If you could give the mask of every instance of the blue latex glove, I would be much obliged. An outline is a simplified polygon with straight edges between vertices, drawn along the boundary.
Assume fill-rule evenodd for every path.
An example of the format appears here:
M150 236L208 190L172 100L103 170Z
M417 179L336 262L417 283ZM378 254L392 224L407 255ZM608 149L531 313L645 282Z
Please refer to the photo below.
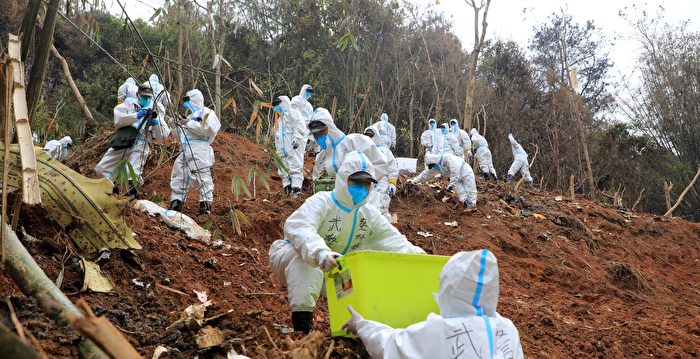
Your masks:
M154 118L150 120L150 125L152 126L159 125L159 121L158 118Z
M395 146L391 146L390 149L391 152L395 152L396 147Z
M201 122L203 120L202 117L197 117L193 118L194 121Z
M148 113L148 109L144 108L142 108L138 111L137 115L137 119L139 119L139 120L144 117Z

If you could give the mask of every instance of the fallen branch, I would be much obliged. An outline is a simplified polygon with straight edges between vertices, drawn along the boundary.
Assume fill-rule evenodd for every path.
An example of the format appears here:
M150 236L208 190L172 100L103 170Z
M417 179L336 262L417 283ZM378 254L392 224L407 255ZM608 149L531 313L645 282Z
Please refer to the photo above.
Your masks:
M8 328L1 324L0 325L0 358L7 358L38 359L41 358L34 349L28 345Z
M636 207L640 202L642 198L645 191L645 188L643 188L640 192L638 197L631 208L631 211L634 211Z
M275 350L279 350L279 349L273 340L268 330L264 325L263 328L266 334L268 339L275 349Z
M684 190L678 198L676 202L664 215L666 217L672 216L673 211L680 205L683 199L687 193L694 185L700 176L700 167L698 167L696 174L693 179L689 184Z
M668 182L664 181L664 194L667 211L670 211L672 206L671 205L670 193L672 189L674 184L672 182Z
M96 317L84 299L80 299L77 304L83 314L65 313L64 315L67 319L72 327L85 336L89 338L113 358L138 359L142 358L139 354L122 334L110 322L106 317Z
M53 44L52 44L50 49L54 57L58 59L62 66L65 78L69 85L72 91L75 98L79 105L87 120L88 125L94 126L95 121L85 101L73 79L67 62L63 56L59 53Z
M5 233L5 245L7 250L4 265L9 275L25 295L37 297L43 310L56 321L60 324L66 323L60 313L71 313L77 315L82 315L75 305L64 295L46 275L23 246L13 231L6 223L2 229ZM83 357L94 359L105 359L110 358L91 341L86 339L81 341L77 346Z
M24 328L18 318L15 311L10 299L10 297L6 297L6 301L10 314L11 320L16 329L18 335L23 342L27 343Z

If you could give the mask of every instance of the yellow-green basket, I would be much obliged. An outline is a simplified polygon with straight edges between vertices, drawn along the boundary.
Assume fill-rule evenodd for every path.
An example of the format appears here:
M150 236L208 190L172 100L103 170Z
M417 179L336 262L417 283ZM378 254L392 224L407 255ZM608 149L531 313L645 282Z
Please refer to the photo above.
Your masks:
M331 336L349 336L341 327L351 317L346 307L348 303L367 319L375 320L396 328L403 328L426 319L430 312L440 313L432 293L439 291L439 276L442 268L450 257L415 254L406 254L372 251L356 251L337 259L340 267L326 274L325 278Z

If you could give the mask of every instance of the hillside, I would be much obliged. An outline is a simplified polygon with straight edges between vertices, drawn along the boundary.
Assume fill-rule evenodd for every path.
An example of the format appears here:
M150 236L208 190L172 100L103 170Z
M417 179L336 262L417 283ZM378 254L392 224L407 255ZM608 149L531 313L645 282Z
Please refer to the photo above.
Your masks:
M432 187L404 187L391 205L398 216L397 228L413 242L433 254L450 255L460 251L489 248L500 262L501 290L499 313L511 319L519 330L525 354L529 357L698 357L700 348L700 224L621 210L592 199L523 188L511 206L502 200L509 188L503 183L480 183L478 208L467 211L441 201ZM291 348L300 346L301 334L283 333L291 324L285 288L272 278L266 256L270 243L282 236L283 222L304 200L281 197L278 182L271 181L272 191L258 189L257 199L234 200L230 186L233 175L245 177L253 164L267 169L270 153L242 137L221 132L214 145L216 154L214 215L210 216L191 215L201 224L209 223L225 244L217 249L192 240L140 212L129 208L126 219L143 247L134 257L127 252L115 252L100 267L117 284L114 294L77 293L82 286L82 273L75 255L66 261L62 290L74 301L83 297L98 315L105 315L120 329L143 356L150 358L158 344L178 349L167 357L225 358L226 348L197 353L194 332L184 328L166 330L187 306L198 302L194 290L205 291L214 304L207 309L207 318L233 311L209 322L225 334L225 346L252 357L280 357ZM39 310L35 299L23 297L8 277L0 274L0 295L10 296L21 322L40 342L50 357L76 357L76 332L57 326ZM27 233L44 240L27 246L50 278L57 278L67 240L39 211L23 209L22 225ZM316 310L316 326L324 338L312 337L307 344L323 358L332 346L331 358L366 357L361 345L349 340L330 339L325 304L322 300ZM169 181L174 148L154 151L147 173L143 199L169 201ZM107 144L103 137L94 139L71 157L69 165L89 176ZM240 209L251 221L240 236L234 233L229 209ZM0 304L0 322L12 328L5 303ZM196 195L184 207L187 214L197 213ZM416 232L431 232L433 237L422 237ZM531 213L541 214L545 219L534 218ZM444 225L455 220L458 227Z

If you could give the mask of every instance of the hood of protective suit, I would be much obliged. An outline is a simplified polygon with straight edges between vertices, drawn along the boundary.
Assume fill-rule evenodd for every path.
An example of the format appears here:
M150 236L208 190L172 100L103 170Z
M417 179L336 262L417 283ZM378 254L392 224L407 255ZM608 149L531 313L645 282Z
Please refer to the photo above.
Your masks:
M455 128L453 131L454 132L459 132L460 128L459 127L458 121L456 119L452 119L449 124L451 129L454 124Z
M151 74L149 78L149 82L151 82L153 87L155 88L158 83L159 83L159 79L157 75L155 74Z
M198 111L204 108L204 102L203 95L201 91L197 89L194 89L189 91L185 94L190 98L190 103L195 106L198 110Z
M476 251L462 252L453 255L442 269L440 277L440 291L434 295L442 316L446 318L453 317L478 316L483 315L491 317L495 316L499 293L499 275L496 257L489 251L485 249Z
M389 118L387 114L386 113L382 113L380 117L380 119L384 122L388 123L389 122Z
M287 96L280 96L278 97L281 101L280 105L283 111L287 111L291 109L292 107L291 101L289 97Z
M72 138L70 136L66 136L62 138L58 141L63 145L73 144Z
M430 118L432 119L429 119L428 123L428 127L431 128L431 124L436 126L436 120L434 118Z
M472 128L470 132L471 135L478 135L479 133L477 129L476 128Z
M426 165L439 163L441 156L437 154L426 154L424 158L424 161Z
M328 128L328 135L336 142L345 135L334 123L333 119L327 109L319 107L314 110L311 121L319 121L325 124ZM327 141L327 148L331 148L333 144L329 142L329 138Z
M312 87L312 86L308 84L304 84L301 89L299 93L299 96L304 99L306 100L306 93L307 89Z
M135 80L131 77L129 77L125 82L125 84L132 85L136 86L137 84Z
M343 206L350 209L361 207L366 203L375 187L370 185L369 195L355 207L351 196L348 190L348 178L350 175L359 171L364 171L369 173L372 177L376 179L376 177L373 165L365 155L359 151L353 151L346 155L343 163L340 167L336 175L335 186L333 193L334 200L338 202Z
M384 145L384 141L383 140L379 134L379 130L378 125L374 124L364 129L363 134L367 132L367 130L372 130L374 134L375 135L371 138L374 143L378 146Z

